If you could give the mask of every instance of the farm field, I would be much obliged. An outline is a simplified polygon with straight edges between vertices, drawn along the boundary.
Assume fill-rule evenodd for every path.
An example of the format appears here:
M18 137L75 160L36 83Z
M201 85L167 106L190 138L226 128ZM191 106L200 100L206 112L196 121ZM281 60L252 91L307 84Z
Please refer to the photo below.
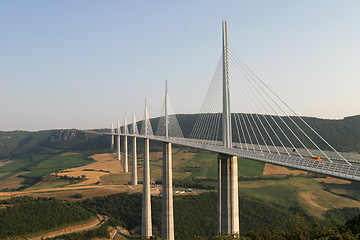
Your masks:
M0 192L0 198L6 198L13 196L53 197L68 200L76 200L73 196L78 192L83 199L123 192L133 193L142 191L142 185L133 186L127 185L131 180L131 172L125 173L122 170L122 160L116 160L116 154L112 153L95 154L87 157L81 153L69 152L55 155L36 155L33 159L24 157L19 159L9 161L0 167L2 187L15 189L24 185L24 178L16 176L21 175L31 178L42 178L37 182L20 191ZM239 176L246 178L239 182L239 193L288 208L298 208L310 215L321 219L326 210L334 208L351 207L360 207L360 202L354 199L334 194L326 190L322 182L330 181L337 184L330 187L331 191L341 194L346 194L359 198L359 189L348 187L350 182L329 178L322 178L306 177L307 173L305 172L246 159L239 158ZM173 172L174 180L199 179L203 180L210 179L216 183L217 175L217 155L206 151L193 152L187 148L174 147L173 156ZM151 181L161 181L162 171L162 152L151 152L150 156L151 162ZM142 182L142 154L138 153L138 181ZM161 191L161 186L152 188L152 195L159 195ZM131 155L129 155L129 170L131 171ZM306 174L303 176L295 176L300 174Z
M22 157L12 161L7 164L0 167L0 173L3 175L0 177L0 181L1 181L20 172L27 172L23 175L30 177L40 177L55 171L58 171L69 168L88 164L95 161L91 159L88 159L83 155L79 153L67 153L69 154L49 155L44 155L37 154L32 156Z
M311 216L319 218L322 218L326 210L334 208L353 207L360 207L360 202L352 199L335 195L327 191L325 191L323 185L313 178L297 177L292 178L279 180L239 181L239 191L246 195L283 206L287 208L298 207Z

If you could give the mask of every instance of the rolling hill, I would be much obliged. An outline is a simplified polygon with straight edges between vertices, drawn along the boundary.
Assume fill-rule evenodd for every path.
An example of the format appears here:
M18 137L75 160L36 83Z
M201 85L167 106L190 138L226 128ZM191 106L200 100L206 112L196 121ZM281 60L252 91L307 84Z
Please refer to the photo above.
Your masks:
M35 132L19 131L10 131L4 132L0 131L0 159L2 158L13 157L33 153L31 152L51 153L65 151L76 151L97 150L104 149L109 147L109 140L104 136L94 133L72 129L70 130L48 130Z
M33 132L23 131L0 131L0 158L5 158L11 156L16 156L33 152L38 152L66 151L75 151L96 150L107 149L109 145L109 139L102 135L96 134L96 131L109 131L109 129L104 129L93 131L84 131L72 129L66 130L49 130ZM338 120L334 120L304 117L304 120L308 123L339 151L350 152L360 152L360 115L358 115ZM198 114L179 114L177 118L185 137L189 137ZM152 118L151 123L155 133L158 124L159 118ZM138 122L138 127L141 128L141 122Z

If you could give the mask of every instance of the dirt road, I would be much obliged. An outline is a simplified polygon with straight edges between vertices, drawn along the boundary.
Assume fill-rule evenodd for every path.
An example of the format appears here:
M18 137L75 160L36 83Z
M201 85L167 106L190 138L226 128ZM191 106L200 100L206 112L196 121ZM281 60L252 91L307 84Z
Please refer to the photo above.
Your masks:
M90 230L100 226L107 221L108 221L108 217L100 214L97 214L97 219L93 221L88 223L71 226L63 229L52 232L37 236L28 238L26 239L33 240L39 240L47 238L51 238L62 235L67 234Z

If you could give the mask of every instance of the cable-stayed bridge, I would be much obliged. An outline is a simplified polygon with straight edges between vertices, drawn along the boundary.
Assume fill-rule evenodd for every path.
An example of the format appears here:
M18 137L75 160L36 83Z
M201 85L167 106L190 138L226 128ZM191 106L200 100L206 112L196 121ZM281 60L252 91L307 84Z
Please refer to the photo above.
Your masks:
M140 132L134 114L132 124L128 124L126 118L122 127L118 121L116 131L112 123L111 133L104 133L111 135L111 147L114 148L116 135L117 160L120 160L120 137L123 137L123 170L128 173L128 138L132 138L132 184L137 185L137 159L136 138L144 139L142 237L150 237L152 233L150 189L149 141L153 140L163 142L163 187L162 196L163 200L162 219L162 239L174 239L172 179L172 143L212 151L218 153L218 232L232 233L239 233L238 186L237 156L255 160L351 180L360 181L360 161L349 157L339 152L327 141L320 134L292 109L234 54L228 49L227 30L226 22L223 22L223 50L204 101L195 121L191 133L184 136L168 97L168 90L166 81L164 104L155 132L151 124L145 99L145 109Z

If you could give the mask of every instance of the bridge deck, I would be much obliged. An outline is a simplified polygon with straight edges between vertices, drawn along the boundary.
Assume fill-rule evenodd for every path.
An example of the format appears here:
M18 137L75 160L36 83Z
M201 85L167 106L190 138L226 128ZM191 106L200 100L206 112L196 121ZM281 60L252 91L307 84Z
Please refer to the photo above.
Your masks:
M250 159L298 169L345 179L350 180L360 181L360 161L347 159L350 164L339 158L331 157L330 160L325 158L321 161L314 160L310 156L302 155L302 157L288 154L282 152L278 153L274 151L267 152L263 149L242 149L239 143L233 143L233 148L227 148L222 146L222 142L208 141L185 138L169 138L167 139L163 136L144 135L124 134L120 134L121 136L125 136L141 138L146 138L157 141L168 142L175 144L207 150L219 153L227 154ZM103 133L107 135L113 135L110 133Z

